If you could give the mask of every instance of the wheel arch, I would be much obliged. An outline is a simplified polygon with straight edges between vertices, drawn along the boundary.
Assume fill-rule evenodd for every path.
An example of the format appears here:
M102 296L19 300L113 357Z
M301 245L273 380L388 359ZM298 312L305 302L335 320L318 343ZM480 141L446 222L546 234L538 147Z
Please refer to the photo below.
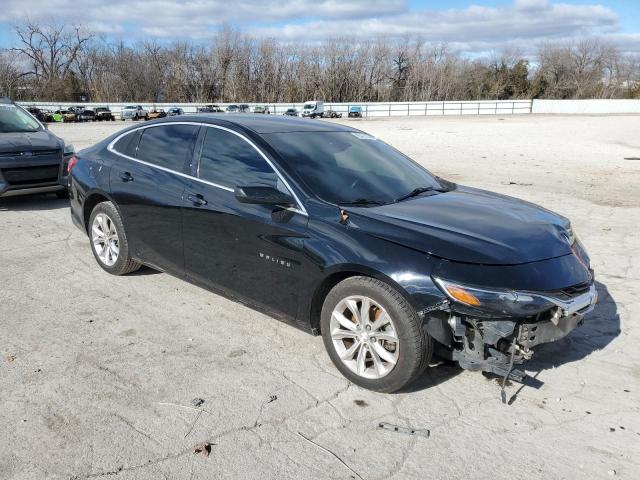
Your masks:
M351 277L361 276L373 278L385 282L395 289L415 308L416 306L413 300L403 287L387 275L377 270L362 265L352 264L346 264L333 267L327 271L324 277L315 288L312 297L309 308L309 322L311 331L315 336L321 333L320 321L323 304L326 297L333 287L344 280Z
M88 234L89 228L89 219L94 208L97 204L107 201L111 201L119 212L118 206L112 200L108 194L102 191L90 191L85 197L83 204L83 215L84 229Z

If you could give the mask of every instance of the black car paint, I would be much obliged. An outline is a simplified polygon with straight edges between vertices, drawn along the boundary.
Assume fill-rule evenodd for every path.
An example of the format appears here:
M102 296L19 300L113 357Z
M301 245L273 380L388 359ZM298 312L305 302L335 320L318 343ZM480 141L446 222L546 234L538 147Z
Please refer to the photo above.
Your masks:
M307 213L238 202L233 193L196 179L197 152L182 172L171 173L126 158L106 148L121 132L78 154L78 163L72 173L71 210L74 223L86 232L89 210L99 199L112 199L121 213L134 254L138 260L261 309L309 331L318 332L320 307L327 290L340 279L356 274L376 277L397 288L424 317L428 329L441 343L451 343L445 319L425 314L448 300L433 280L433 275L476 284L515 289L550 291L593 280L588 257L578 242L572 249L559 233L568 220L527 202L485 191L459 186L444 194L418 196L395 204L370 208L348 207L346 222L339 207L317 199L261 135L272 132L295 131L358 131L347 126L295 119L247 115L222 117L199 115L188 118L190 122L221 127L238 132L256 145L287 181ZM183 120L169 118L144 124L148 126ZM135 126L122 132L146 127ZM127 180L127 171L135 180Z

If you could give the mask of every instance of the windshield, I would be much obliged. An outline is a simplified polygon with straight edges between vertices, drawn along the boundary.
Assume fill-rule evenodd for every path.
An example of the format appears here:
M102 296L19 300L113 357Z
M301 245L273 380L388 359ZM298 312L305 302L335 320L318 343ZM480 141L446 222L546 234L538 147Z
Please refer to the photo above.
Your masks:
M133 110L137 109L137 107L135 106L127 106L123 109L128 110L134 109Z
M361 111L361 107L351 107L351 109L349 109L353 112L357 112Z
M436 178L423 168L401 153L385 143L362 132L290 132L284 133L263 134L263 136L280 154L288 167L292 169L319 198L334 204L362 203L381 204L393 203L402 197L419 188L443 189Z
M0 133L10 133L35 132L41 130L41 124L26 112L20 108L14 105L4 105L0 105Z
M303 108L309 110L313 110L315 108L315 104L305 104Z

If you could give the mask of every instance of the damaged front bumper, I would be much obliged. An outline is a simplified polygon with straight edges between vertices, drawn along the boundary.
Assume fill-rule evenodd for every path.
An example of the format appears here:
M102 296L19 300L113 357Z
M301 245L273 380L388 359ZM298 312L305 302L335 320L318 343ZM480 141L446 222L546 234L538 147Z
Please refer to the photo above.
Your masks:
M544 296L554 307L533 317L521 318L479 318L466 314L456 313L455 308L449 310L447 322L451 330L450 348L444 354L452 360L457 361L462 368L491 373L522 382L526 375L522 371L513 368L513 364L522 364L533 356L532 348L538 345L556 341L564 337L582 323L585 315L592 310L597 302L597 292L594 284L591 284L586 292L571 298L562 299L554 296Z

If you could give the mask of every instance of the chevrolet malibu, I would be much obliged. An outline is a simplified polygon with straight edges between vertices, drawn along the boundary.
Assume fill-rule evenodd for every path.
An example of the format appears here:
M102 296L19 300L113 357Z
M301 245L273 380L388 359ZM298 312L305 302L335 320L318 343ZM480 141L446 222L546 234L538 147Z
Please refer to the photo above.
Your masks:
M259 115L225 116L198 115L184 119L162 119L124 130L79 153L70 167L71 211L73 222L88 235L96 262L110 274L123 275L148 265L259 309L321 337L331 359L340 373L359 386L383 392L398 391L416 379L435 356L457 362L461 367L522 381L525 372L513 368L531 357L537 345L558 340L578 326L597 300L588 256L567 219L538 206L505 196L452 183L436 176L384 142L358 130L332 123Z

